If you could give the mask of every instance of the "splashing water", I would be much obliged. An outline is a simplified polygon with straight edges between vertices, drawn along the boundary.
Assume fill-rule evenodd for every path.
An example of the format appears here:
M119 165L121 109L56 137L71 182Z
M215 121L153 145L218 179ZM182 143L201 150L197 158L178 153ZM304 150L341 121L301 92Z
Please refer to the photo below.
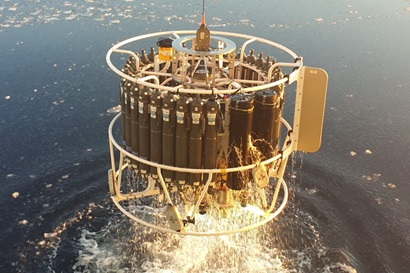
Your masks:
M321 236L312 217L305 213L299 212L282 218L277 222L249 232L222 236L206 237L184 236L158 232L137 224L132 224L122 216L118 215L112 217L107 225L95 232L91 232L87 228L83 228L78 243L78 255L77 260L73 267L74 272L158 272L162 273L197 272L248 272L252 273L257 272L345 272L356 273L355 269L350 265L352 262L347 254L325 247L321 241Z
M252 272L290 272L283 267L280 257L280 252L276 249L270 249L258 243L258 232L253 232L217 237L195 237L164 234L160 234L138 226L132 226L135 233L128 238L124 237L118 239L129 240L129 242L117 242L113 245L102 239L101 235L84 230L79 243L84 250L79 251L78 261L74 266L75 272L122 272Z

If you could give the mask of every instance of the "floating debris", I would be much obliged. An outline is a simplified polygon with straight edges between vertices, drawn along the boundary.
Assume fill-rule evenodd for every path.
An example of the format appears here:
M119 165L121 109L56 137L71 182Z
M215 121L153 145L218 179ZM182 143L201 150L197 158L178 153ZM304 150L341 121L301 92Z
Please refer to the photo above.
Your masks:
M28 223L28 221L24 219L20 221L19 220L19 225L27 225Z
M372 181L372 176L368 175L363 175L362 178L363 179L367 181Z
M65 174L67 175L64 175L60 178L65 179L69 178L70 174Z
M41 1L28 1L27 5L22 6L17 4L12 4L11 1L6 0L9 6L0 6L0 11L5 14L0 15L0 32L10 28L19 28L28 25L32 25L36 23L52 23L56 21L73 21L86 20L90 18L95 21L102 22L102 26L114 26L121 23L125 20L133 19L136 14L139 21L152 21L160 19L157 11L150 8L156 3L144 3L132 6L128 4L137 1L129 0L118 1L124 3L115 8L107 7L105 3L100 6L96 5L95 0L85 0L83 4L79 5L74 1L69 0L61 2L57 1L58 5L49 5ZM358 16L358 10L351 5L346 5L349 18L338 20L330 17L326 22L321 16L313 19L318 24L325 23L332 25L349 22L349 20L362 20L371 19L383 16L389 18L393 16L399 16L410 12L410 7L401 7L395 11L378 15L370 15ZM196 14L182 16L164 17L163 20L172 24L171 20L179 20L192 24ZM230 22L226 22L226 26L235 25L246 25L251 27L255 27L249 19L243 19L237 20ZM284 27L294 27L299 28L310 24L310 22L299 22L292 25L281 25ZM174 5L167 4L163 4L158 7L168 11L175 8ZM234 11L229 10L227 14L234 14ZM272 25L269 27L279 27L280 25ZM188 4L186 8L194 7ZM220 19L216 16L214 22ZM187 10L186 15L192 11Z
M372 177L373 181L378 181L381 176L381 174L377 173L375 173L375 175L374 173Z
M352 151L350 153L351 156L356 156L358 154L356 152Z
M285 28L290 27L288 25L284 24L272 24L268 26L270 27L273 28L271 27L281 28Z
M9 96L6 96L5 99L8 100L12 97Z
M396 185L392 183L388 183L387 186L389 189L396 189Z
M49 188L53 186L53 184L48 184L47 183L46 188Z
M14 192L12 195L12 197L16 199L17 198L19 197L20 193L18 192Z
M365 153L368 154L372 154L372 151L370 150L366 150Z
M378 197L375 199L375 201L378 205L382 205L384 200L382 199L384 198Z

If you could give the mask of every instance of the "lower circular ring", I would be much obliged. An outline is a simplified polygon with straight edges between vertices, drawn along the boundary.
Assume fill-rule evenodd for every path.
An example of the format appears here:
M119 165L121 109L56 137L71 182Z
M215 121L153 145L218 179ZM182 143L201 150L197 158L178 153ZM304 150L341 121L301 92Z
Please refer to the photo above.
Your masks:
M275 218L282 212L286 205L288 200L288 188L283 178L281 184L284 194L282 202L278 209L272 213L269 213L266 218L254 224L242 227L237 229L215 232L201 232L189 231L183 230L179 232L165 227L161 227L147 222L140 219L128 211L116 200L113 195L112 199L114 203L121 212L132 220L142 225L155 229L159 231L181 235L200 236L217 236L226 235L248 231L254 229L263 225L267 223Z

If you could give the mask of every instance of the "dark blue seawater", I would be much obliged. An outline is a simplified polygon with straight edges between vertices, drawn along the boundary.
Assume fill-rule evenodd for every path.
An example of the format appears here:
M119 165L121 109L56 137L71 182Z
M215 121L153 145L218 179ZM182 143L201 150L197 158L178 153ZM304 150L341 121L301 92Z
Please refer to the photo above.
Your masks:
M145 33L175 29L197 29L203 4L199 1L112 1L108 0L60 1L25 0L20 2L2 1L0 5L0 272L336 272L401 273L410 272L410 76L410 2L402 0L328 1L321 0L301 1L207 1L206 6L209 27L213 30L238 32L271 39L290 48L303 57L306 65L325 68L330 77L322 149L316 154L295 154L289 165L287 178L292 194L289 206L279 218L264 229L270 235L252 240L251 235L232 246L225 246L226 241L199 241L204 239L180 239L179 248L172 248L163 240L129 221L114 208L108 196L107 171L110 167L107 128L113 116L106 110L119 104L118 91L119 78L109 70L105 60L106 51L118 41ZM289 88L289 101L294 96ZM201 251L209 254L200 257Z

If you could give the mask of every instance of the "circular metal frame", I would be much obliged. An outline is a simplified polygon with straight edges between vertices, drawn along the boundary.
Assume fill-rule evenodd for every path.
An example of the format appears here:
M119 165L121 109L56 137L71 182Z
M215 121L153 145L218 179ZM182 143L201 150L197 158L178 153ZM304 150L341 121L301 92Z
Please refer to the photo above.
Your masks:
M118 192L112 198L114 203L122 213L136 222L146 226L160 231L183 235L208 236L216 236L237 233L253 229L263 225L270 221L281 213L287 204L288 198L288 189L283 177L284 172L289 155L294 151L294 143L291 126L282 117L281 122L288 128L288 135L281 153L258 164L269 164L281 159L281 167L277 179L277 183L270 208L264 212L263 219L253 224L230 230L215 232L200 232L185 230L178 231L165 227L152 224L138 218L121 205L121 201L129 199ZM152 75L142 78L135 78L126 74L114 66L111 61L111 56L113 52L133 54L136 59L138 58L133 52L120 49L121 47L130 43L148 38L166 36L172 35L177 38L173 43L175 50L188 54L204 56L209 55L218 55L230 53L236 48L235 43L222 37L215 36L211 36L213 40L221 41L226 44L226 47L219 50L204 52L199 52L183 47L182 43L193 39L195 36L180 37L179 34L195 34L195 31L169 31L148 34L134 37L115 44L107 53L106 58L107 63L112 70L121 77L140 85L159 90L164 91L194 94L231 94L238 91L237 89L223 89L219 90L215 88L211 90L198 88L194 89L179 87L175 87L160 85L157 77ZM126 157L147 165L158 168L159 173L162 169L180 172L209 174L208 181L205 188L209 185L210 179L213 174L235 172L249 170L255 168L257 164L253 164L225 169L195 169L170 166L149 161L141 158L129 152L119 145L113 136L112 130L115 122L121 115L121 112L111 121L108 131L110 148L112 171L111 173L115 192L119 180L121 184L121 174L125 166L123 163L124 157ZM243 57L245 46L256 41L284 51L294 58L295 63L277 63L270 68L268 72L267 82L254 86L241 88L241 92L254 92L282 84L287 83L291 83L297 79L300 70L303 64L302 59L291 50L279 44L265 39L243 34L216 31L210 33L225 36L245 39L247 40L243 45L240 53ZM276 81L271 81L273 69L280 66L295 68L288 76ZM120 166L117 172L115 170L114 147L120 151ZM277 199L280 189L283 189L283 199L279 207L274 211ZM139 197L145 196L145 192L151 190L153 185L149 183L148 188ZM165 187L162 180L162 187ZM153 83L148 80L153 80Z
M142 35L127 39L118 43L109 49L106 55L106 61L109 67L117 74L121 77L135 83L151 88L177 93L202 94L206 95L217 94L231 94L238 91L235 89L230 90L222 89L224 90L195 89L195 90L187 88L164 86L153 83L143 80L134 78L124 73L113 64L111 60L111 56L113 52L126 53L125 51L120 49L120 48L133 42L150 38L173 35L175 37L180 38L179 34L195 34L197 31L187 30L181 30L179 31L170 31L153 33ZM289 54L294 60L299 60L292 63L277 63L271 67L268 73L268 81L270 81L272 73L275 67L283 66L286 67L293 67L294 71L286 78L281 79L277 81L265 83L257 86L247 87L241 89L242 92L255 92L261 90L270 88L278 85L295 81L303 64L303 60L298 55L288 48L282 45L263 38L248 35L229 32L211 31L211 35L222 35L230 37L240 38L248 40L242 45L241 55L242 56L246 45L256 41L281 50ZM130 51L128 53L134 53Z

